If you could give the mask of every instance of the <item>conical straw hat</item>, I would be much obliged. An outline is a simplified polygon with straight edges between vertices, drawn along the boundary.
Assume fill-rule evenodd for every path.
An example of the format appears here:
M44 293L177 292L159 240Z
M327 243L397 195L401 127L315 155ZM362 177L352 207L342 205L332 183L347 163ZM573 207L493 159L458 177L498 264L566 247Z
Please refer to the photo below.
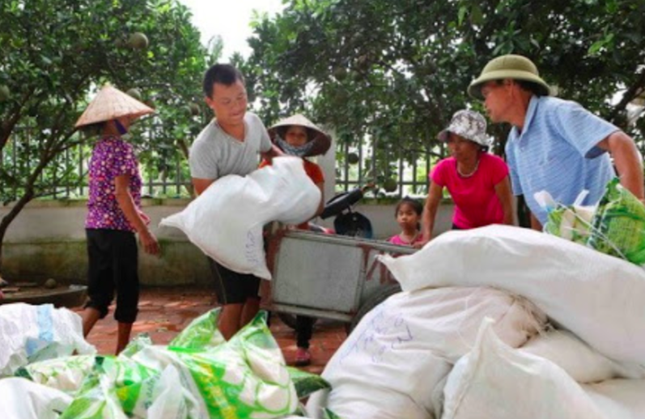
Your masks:
M325 154L331 146L331 137L321 129L304 116L300 114L297 114L280 121L268 129L268 131L271 138L275 143L277 134L284 135L281 129L289 126L296 125L302 126L310 130L315 134L308 140L315 143L307 155L312 156Z
M111 120L122 117L128 116L133 120L147 114L153 113L154 109L151 108L121 91L108 84L106 84L99 92L88 106L74 126L77 128L88 125Z

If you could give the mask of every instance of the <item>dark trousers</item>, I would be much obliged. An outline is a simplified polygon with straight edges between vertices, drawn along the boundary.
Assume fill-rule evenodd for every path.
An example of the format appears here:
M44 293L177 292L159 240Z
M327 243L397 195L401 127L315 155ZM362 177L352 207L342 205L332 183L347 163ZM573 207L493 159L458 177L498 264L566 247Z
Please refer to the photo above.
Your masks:
M215 290L218 301L220 305L235 304L244 304L250 298L259 298L260 278L250 274L242 274L231 270L218 263L210 257L207 256L214 281Z
M297 347L305 348L309 349L309 342L312 336L313 330L314 318L306 316L298 315L296 318L296 327Z
M114 317L120 323L134 323L138 313L139 289L138 266L138 249L134 233L129 231L101 229L86 229L87 249L89 261L88 282L88 300L85 305L99 311L101 319L105 317L116 292L117 301Z

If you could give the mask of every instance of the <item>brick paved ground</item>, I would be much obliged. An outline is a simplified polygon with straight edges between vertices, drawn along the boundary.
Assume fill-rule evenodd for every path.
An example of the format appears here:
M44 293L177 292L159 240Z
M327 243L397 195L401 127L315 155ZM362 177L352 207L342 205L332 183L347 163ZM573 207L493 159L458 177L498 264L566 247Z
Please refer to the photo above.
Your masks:
M139 333L146 332L150 334L154 344L166 344L194 318L216 306L214 294L210 290L187 288L164 288L142 289L139 307L140 311L138 319L133 328L133 336ZM320 321L314 326L314 335L311 342L312 364L304 369L314 373L320 373L333 354L339 347L346 337L343 325L339 323ZM96 346L99 353L104 354L112 354L116 343L117 324L112 315L114 307L111 307L111 313L104 319L99 321L88 337L88 341ZM294 331L279 320L278 316L273 316L271 322L271 331L282 349L287 363L293 365L296 348Z

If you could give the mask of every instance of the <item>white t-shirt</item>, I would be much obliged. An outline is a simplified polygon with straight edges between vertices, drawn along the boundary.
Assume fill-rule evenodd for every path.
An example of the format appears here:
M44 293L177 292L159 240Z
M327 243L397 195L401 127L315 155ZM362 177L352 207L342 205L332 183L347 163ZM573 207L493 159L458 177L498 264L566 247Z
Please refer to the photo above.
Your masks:
M257 115L247 112L244 117L245 131L244 141L240 141L226 133L217 123L215 119L205 127L191 146L189 154L189 163L192 177L202 179L217 179L230 174L244 176L257 169L260 159L260 153L268 152L272 147L270 138L264 125Z

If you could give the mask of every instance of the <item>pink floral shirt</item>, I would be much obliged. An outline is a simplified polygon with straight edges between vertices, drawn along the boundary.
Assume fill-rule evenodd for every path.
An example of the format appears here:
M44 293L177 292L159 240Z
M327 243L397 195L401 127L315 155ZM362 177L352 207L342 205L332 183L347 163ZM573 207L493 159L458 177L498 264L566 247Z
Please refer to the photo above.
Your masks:
M118 137L111 136L100 139L94 147L89 165L89 188L88 211L85 224L86 229L102 229L134 231L134 229L127 220L119 206L115 196L115 177L122 175L130 175L129 189L137 209L140 209L142 180L139 172L138 163L131 145Z

